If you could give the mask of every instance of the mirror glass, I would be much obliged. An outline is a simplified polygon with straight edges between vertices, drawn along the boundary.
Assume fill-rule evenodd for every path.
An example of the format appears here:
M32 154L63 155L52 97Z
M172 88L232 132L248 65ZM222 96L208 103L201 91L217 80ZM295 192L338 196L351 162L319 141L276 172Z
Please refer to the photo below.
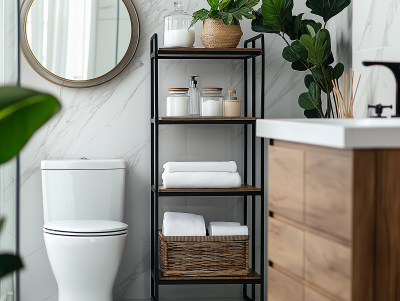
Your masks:
M26 39L32 55L39 64L57 77L73 81L85 81L100 77L108 73L118 65L124 57L130 47L132 32L132 24L130 15L124 1L120 0L33 0L27 14L25 26Z

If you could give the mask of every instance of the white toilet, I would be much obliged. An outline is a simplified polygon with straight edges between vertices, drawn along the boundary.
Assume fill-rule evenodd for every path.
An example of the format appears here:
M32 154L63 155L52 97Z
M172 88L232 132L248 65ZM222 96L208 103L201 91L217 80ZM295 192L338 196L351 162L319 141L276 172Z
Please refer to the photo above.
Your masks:
M123 222L124 208L125 175L126 163L122 160L82 160L47 160L41 162L44 217L44 239L50 263L58 285L58 301L112 301L113 286L121 263L128 235L128 226Z

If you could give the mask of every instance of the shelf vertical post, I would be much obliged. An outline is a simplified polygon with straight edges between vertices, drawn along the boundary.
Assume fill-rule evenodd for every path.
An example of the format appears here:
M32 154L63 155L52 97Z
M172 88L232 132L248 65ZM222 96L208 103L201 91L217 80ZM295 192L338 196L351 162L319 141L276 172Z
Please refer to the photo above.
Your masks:
M151 126L151 182L150 189L155 184L154 179L154 128L155 122L152 122L154 115L154 59L153 55L154 51L154 35L150 41L150 50L151 72L151 120L150 118ZM151 271L155 270L154 269L154 241L155 237L154 220L154 200L155 200L153 191L150 192L151 196ZM154 295L155 284L152 275L150 275L151 285L151 296L153 299Z
M264 301L264 297L265 287L264 288L265 281L265 262L264 260L265 252L264 248L265 244L264 218L265 202L264 204L265 198L265 177L264 173L265 163L265 139L261 137L261 187L260 185L261 191L261 250L260 248L261 253L260 268L261 282L260 299ZM261 73L261 118L264 119L265 115L264 95L265 85L265 68L264 35L261 35L261 48L262 52L261 56L262 58Z
M248 184L247 173L247 152L248 148L247 141L248 137L247 136L248 127L246 123L243 128L243 134L244 138L242 139L244 140L243 147L244 154L243 155L244 160L243 179L245 184ZM247 113L248 103L248 94L247 67L247 59L246 57L243 61L244 84L244 117L248 117L248 111ZM247 226L247 196L243 196L243 224ZM247 285L243 283L243 297L247 297ZM244 48L247 48L247 44L245 42L244 44Z
M252 213L251 211L252 219L252 269L256 271L256 260L255 256L256 242L256 222L255 218L256 206L256 196L252 196ZM251 58L252 68L252 75L251 79L252 89L251 93L252 99L252 117L256 117L256 59L254 56ZM252 186L256 186L256 143L255 126L255 122L252 126L252 139L251 137L252 144L251 149L252 147L252 165L251 169L252 173ZM255 301L255 283L252 286L252 297ZM255 39L251 42L252 44L252 48L255 48Z

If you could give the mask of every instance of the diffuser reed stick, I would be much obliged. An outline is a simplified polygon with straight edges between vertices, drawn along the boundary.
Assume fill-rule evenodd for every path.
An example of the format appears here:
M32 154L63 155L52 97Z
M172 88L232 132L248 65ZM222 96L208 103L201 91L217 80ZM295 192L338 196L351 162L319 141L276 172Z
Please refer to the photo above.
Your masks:
M360 75L354 95L353 94L353 90L354 72L351 68L350 73L350 82L349 77L345 72L343 75L343 90L344 88L343 94L341 93L337 79L332 80L334 97L336 104L337 110L337 114L338 118L354 118L353 113L353 107L361 77Z

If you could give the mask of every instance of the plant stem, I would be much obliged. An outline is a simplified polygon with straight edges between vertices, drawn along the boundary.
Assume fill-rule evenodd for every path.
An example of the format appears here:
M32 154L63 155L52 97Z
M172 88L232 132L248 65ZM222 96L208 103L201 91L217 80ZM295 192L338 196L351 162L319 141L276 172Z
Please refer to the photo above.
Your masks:
M332 109L332 104L330 98L330 91L327 78L326 75L325 68L323 64L322 63L321 68L324 78L326 86L327 96L327 108L326 117L329 118L330 118L330 114Z

